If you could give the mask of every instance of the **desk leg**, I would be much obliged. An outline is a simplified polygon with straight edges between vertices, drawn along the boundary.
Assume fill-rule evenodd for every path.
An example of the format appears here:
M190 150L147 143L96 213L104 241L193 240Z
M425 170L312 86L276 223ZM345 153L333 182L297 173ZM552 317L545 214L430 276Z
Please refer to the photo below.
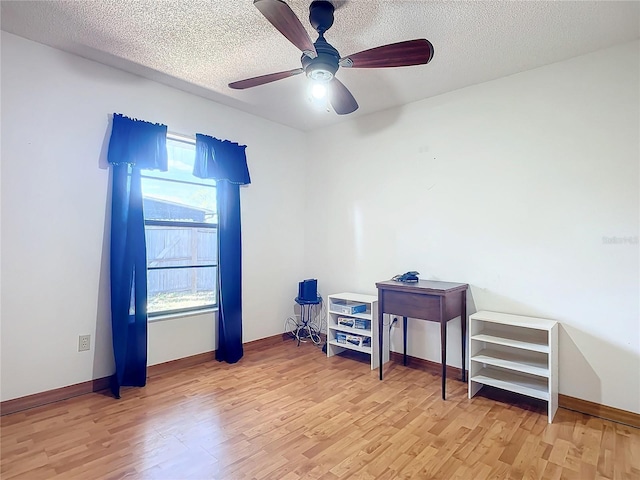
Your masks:
M406 366L407 364L407 317L403 317L403 365Z
M441 351L442 373L442 399L445 400L446 384L446 373L447 369L446 358L447 332L447 321L445 316L444 307L444 302L441 298L440 304L441 332Z
M466 290L461 293L462 298L461 303L461 321L462 343L462 381L466 383L466 340L467 336L466 329L467 325L466 306Z
M383 315L384 309L382 298L379 298L378 305L378 340L379 346L378 350L379 356L379 379L383 381L383 348L384 326L384 313Z

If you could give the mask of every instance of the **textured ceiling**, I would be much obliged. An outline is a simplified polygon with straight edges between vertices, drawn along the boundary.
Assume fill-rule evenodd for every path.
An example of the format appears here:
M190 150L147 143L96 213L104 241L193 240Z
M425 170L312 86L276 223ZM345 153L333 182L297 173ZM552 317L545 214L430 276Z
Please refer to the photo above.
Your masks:
M639 38L640 34L640 2L582 1L475 1L467 2L356 0L336 1L335 24L324 36L343 56L380 45L417 38L427 38L434 46L435 56L429 65L386 69L340 69L336 75L350 90L360 105L360 110L346 116L315 110L307 101L305 77L301 75L245 90L231 90L226 84L244 78L297 68L300 64L300 52L263 17L250 0L175 1L143 0L49 1L2 1L1 24L3 30L122 69L302 130L309 130L519 72ZM309 0L287 0L313 39L317 37L308 21Z

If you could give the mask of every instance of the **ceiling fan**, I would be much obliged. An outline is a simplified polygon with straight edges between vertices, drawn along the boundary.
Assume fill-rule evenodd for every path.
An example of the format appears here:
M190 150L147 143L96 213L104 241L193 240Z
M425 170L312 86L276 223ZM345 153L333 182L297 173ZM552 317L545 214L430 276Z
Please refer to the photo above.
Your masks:
M312 84L311 92L313 97L320 98L327 95L330 104L339 116L354 112L358 107L356 100L346 86L334 76L339 68L376 68L408 66L426 64L432 59L434 51L431 43L425 39L418 39L389 44L341 57L337 50L325 40L324 33L333 25L335 6L328 0L313 0L309 8L309 22L319 35L317 40L313 42L297 16L283 0L254 0L254 4L270 23L277 29L294 45L302 51L301 68L254 77L230 83L229 87L235 89L245 89L269 83L303 73L309 78Z

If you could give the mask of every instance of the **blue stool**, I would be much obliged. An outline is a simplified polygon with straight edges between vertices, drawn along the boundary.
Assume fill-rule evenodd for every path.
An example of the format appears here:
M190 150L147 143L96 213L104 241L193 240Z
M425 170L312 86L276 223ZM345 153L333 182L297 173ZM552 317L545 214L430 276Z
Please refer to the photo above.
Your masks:
M299 297L295 297L295 302L300 305L301 311L301 321L296 326L295 337L297 340L298 347L302 338L310 338L313 343L317 345L321 342L320 333L318 326L312 324L312 313L315 307L316 306L322 303L322 298L319 296L314 300L306 300Z

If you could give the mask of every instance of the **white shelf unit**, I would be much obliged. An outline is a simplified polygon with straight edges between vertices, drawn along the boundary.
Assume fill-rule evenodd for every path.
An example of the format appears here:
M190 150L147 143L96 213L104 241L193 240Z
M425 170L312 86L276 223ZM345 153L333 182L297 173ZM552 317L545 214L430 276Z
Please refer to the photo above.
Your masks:
M484 385L488 385L546 401L548 405L548 420L551 424L558 407L558 322L553 320L487 311L480 311L469 316L469 366L468 395L471 399Z
M352 350L370 355L370 366L372 370L379 367L378 306L378 296L344 292L337 294L328 295L327 310L327 356L331 357L345 350ZM370 346L360 346L348 343L340 343L337 339L338 333L342 333L370 338ZM360 329L338 324L338 317L346 317L370 321L371 329ZM364 304L366 308L364 312L356 313L344 313L341 308L345 305L353 305L356 304ZM389 362L389 334L386 327L383 331L384 337L384 348L383 363Z

